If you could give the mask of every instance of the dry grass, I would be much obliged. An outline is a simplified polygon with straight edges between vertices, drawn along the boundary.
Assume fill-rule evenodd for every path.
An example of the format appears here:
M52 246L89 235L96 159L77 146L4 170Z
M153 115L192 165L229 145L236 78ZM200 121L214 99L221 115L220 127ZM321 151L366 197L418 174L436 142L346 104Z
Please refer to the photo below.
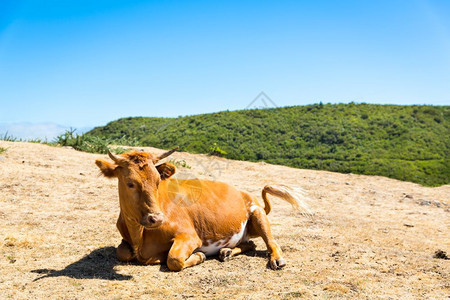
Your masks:
M94 160L102 156L42 145L0 141L0 147L9 148L0 158L0 295L4 298L62 298L66 299L109 298L117 299L182 298L198 297L259 299L264 298L407 298L427 298L442 299L450 296L450 260L432 258L437 249L450 253L449 186L430 188L386 178L294 169L273 165L233 161L185 153L175 153L173 158L186 161L193 168L180 170L201 178L216 179L227 182L258 196L265 183L281 183L301 186L309 191L310 205L315 214L309 218L291 212L289 204L275 199L270 217L273 232L284 252L288 265L284 270L277 272L268 269L265 248L261 240L256 240L258 251L237 257L224 264L213 258L201 265L176 273L170 273L165 266L145 266L134 264L121 264L115 259L114 248L121 240L114 223L118 215L118 202L116 182L99 176Z

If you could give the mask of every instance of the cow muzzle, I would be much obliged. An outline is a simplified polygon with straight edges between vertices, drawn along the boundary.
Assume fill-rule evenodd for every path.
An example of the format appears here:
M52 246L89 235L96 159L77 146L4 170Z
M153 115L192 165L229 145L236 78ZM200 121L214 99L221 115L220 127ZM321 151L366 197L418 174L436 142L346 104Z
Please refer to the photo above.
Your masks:
M163 214L162 213L158 213L154 214L153 213L149 213L142 218L140 222L141 225L149 229L158 227L163 223L165 218Z

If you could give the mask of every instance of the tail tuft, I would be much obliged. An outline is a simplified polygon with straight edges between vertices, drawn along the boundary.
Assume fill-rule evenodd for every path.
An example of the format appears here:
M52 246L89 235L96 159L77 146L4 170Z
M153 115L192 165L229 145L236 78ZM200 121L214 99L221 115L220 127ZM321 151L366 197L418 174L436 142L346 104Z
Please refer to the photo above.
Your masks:
M303 215L312 216L313 214L305 201L310 199L306 195L306 191L299 187L292 188L284 185L266 185L263 189L262 193L262 197L264 201L266 214L270 213L271 207L270 203L268 200L266 195L267 193L284 200L290 203L294 209L300 211Z

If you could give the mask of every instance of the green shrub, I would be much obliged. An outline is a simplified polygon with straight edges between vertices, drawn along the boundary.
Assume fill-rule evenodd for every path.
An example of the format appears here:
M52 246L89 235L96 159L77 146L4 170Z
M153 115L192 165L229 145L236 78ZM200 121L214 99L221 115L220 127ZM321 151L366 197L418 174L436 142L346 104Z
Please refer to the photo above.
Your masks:
M4 141L7 141L14 142L19 140L17 138L10 135L9 135L8 131L1 137L0 138L0 139Z
M112 147L111 144L118 145L126 145L135 146L137 143L135 139L128 139L124 136L114 140L108 138L102 137L86 134L80 135L75 133L76 130L71 128L64 133L58 136L53 143L53 144L61 146L69 146L77 150L92 153L100 153L105 154L109 150L120 154L129 151L129 149L120 146L118 147Z
M213 143L213 144L209 149L209 155L219 156L221 157L226 155L227 153L227 152L220 148L217 144L218 143Z

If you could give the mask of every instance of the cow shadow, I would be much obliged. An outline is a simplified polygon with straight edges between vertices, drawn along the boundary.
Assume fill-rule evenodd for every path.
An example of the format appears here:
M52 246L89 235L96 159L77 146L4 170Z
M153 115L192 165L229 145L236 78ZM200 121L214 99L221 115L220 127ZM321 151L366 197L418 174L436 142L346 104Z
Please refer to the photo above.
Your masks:
M139 265L137 262L121 263L116 256L116 248L111 246L97 249L93 251L79 260L67 266L63 270L45 269L37 269L30 272L40 274L43 275L33 280L36 281L47 278L58 277L63 276L78 279L100 279L116 281L131 280L133 277L129 275L124 275L117 273L114 267L118 265L128 264ZM253 250L239 255L255 257L265 258L269 257L266 250ZM172 272L167 266L166 264L160 264L160 272ZM207 257L207 260L219 260L217 256Z
M242 255L253 257L266 258L266 260L269 256L267 250L254 250L239 254Z
M97 249L93 251L79 260L67 266L63 270L42 269L32 270L31 272L44 275L32 280L35 281L46 278L57 277L63 276L78 279L99 279L119 281L132 279L132 276L119 274L115 271L114 267L121 264L116 257L116 248L111 246Z

